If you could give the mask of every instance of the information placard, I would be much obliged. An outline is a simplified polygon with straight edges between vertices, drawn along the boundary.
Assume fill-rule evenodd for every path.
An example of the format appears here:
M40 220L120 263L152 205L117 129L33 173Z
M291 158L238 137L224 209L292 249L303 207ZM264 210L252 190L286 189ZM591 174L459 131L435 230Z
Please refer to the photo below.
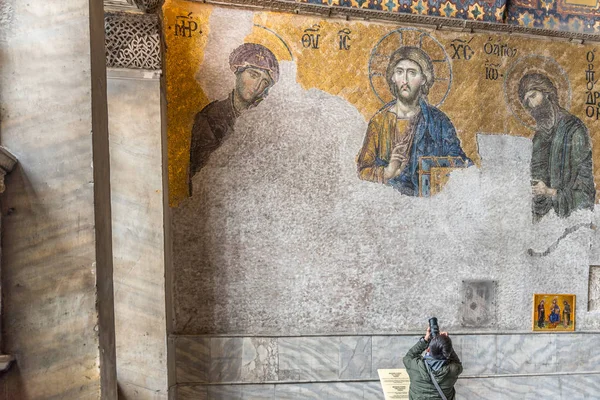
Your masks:
M408 373L405 369L379 369L378 372L379 377L385 397L385 400L409 400L409 393L410 381Z

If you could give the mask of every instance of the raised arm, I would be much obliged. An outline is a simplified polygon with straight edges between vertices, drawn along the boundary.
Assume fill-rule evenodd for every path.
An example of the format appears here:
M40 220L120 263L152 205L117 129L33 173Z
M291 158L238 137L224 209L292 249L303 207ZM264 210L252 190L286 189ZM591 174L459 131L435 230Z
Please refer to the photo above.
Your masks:
M409 370L417 368L418 361L420 360L423 353L427 348L430 338L430 329L428 326L425 336L419 339L419 340L407 353L404 357L403 362L407 370Z

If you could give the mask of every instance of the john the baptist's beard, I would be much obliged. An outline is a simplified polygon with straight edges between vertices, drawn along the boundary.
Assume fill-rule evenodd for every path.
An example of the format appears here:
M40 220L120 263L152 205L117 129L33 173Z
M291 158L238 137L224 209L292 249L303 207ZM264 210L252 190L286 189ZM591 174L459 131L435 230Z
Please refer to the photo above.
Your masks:
M532 108L526 105L526 108L536 122L537 126L549 127L552 125L553 117L553 111L551 103L549 100L545 100L538 106Z

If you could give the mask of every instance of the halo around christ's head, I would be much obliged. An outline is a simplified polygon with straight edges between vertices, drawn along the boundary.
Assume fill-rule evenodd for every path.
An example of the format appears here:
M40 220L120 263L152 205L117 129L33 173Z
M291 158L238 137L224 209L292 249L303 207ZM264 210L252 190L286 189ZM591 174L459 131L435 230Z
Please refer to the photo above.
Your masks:
M395 99L386 80L386 73L392 54L402 47L415 47L424 51L429 57L433 66L433 82L429 89L428 100L431 105L439 106L444 102L449 93L452 83L452 67L450 59L443 46L427 32L414 28L401 28L388 33L382 37L373 48L369 60L369 78L371 87L376 96L382 103L386 104Z

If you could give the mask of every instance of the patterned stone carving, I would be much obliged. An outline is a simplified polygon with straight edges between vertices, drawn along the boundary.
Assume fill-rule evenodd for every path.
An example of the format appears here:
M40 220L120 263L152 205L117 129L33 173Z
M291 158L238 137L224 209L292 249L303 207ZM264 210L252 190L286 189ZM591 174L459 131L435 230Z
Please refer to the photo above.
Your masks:
M133 0L139 9L147 13L153 13L159 10L162 4L162 0Z
M161 53L158 16L154 15L123 13L105 13L105 40L108 68L124 68L156 70L161 69Z

